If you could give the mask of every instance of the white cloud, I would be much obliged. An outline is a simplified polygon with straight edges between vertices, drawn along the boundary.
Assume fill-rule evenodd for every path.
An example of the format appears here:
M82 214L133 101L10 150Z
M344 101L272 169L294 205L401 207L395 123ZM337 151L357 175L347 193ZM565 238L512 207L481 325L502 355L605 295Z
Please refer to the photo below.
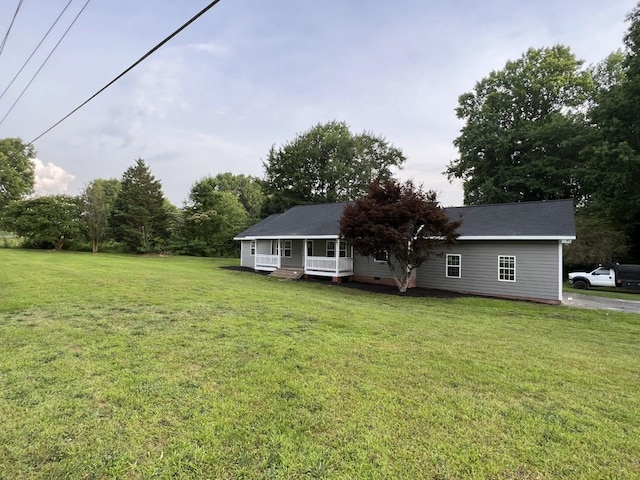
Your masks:
M70 191L97 178L118 178L139 156L149 163L167 195L177 205L186 197L193 182L206 175L228 171L260 176L269 147L282 145L318 123L344 119L355 132L368 131L385 137L407 155L408 161L398 177L410 178L440 192L443 205L461 204L463 193L459 180L450 184L442 173L458 153L452 143L464 123L455 116L458 95L472 90L476 82L521 55L527 48L566 44L589 64L622 46L625 14L635 6L633 0L542 0L538 2L429 2L414 0L393 3L372 0L364 10L359 2L290 2L250 0L225 4L222 10L202 18L107 91L36 143L41 156L71 170L77 179L65 182ZM48 69L2 128L6 136L33 138L111 78L174 27L175 19L185 17L191 2L164 2L162 10L151 0L141 0L114 7L102 1L87 29L92 39L78 37L56 56L57 68ZM53 2L35 2L33 7L32 22L24 25L25 45L47 17L36 10ZM114 32L114 21L124 28ZM1 77L12 69L0 69ZM54 177L46 175L51 186Z
M34 189L36 195L63 194L67 193L70 184L76 177L69 173L62 168L50 162L44 163L36 157L33 161L35 168L35 185Z
M230 49L226 46L217 43L211 42L206 43L193 43L188 45L188 48L199 52L210 53L216 55L227 55L230 53Z

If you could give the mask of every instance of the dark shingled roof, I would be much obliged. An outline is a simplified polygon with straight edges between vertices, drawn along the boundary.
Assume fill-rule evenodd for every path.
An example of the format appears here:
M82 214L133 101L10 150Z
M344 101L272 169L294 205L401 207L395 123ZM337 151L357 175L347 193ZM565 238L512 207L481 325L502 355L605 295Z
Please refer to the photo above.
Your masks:
M548 237L575 237L574 210L573 200L560 200L497 204L445 208L446 213L452 220L456 220L462 216L463 224L458 230L461 236L525 236Z
M293 207L283 213L270 216L239 234L235 238L250 237L291 236L308 236L339 235L339 222L346 203L334 203L329 204L301 205Z
M571 238L575 237L573 200L554 200L552 201L527 202L444 208L447 214L453 220L462 219L462 225L458 230L462 237L536 237ZM337 236L339 232L339 221L346 203L334 203L332 204L302 205L294 207L281 214L272 215L237 235L235 239L263 237L296 237Z

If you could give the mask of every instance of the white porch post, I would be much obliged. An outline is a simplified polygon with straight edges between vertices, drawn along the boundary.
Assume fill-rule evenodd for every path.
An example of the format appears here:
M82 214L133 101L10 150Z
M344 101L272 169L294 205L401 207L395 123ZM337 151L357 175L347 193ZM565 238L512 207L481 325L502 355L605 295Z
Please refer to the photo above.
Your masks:
M307 244L308 240L306 237L303 241L303 272L307 273L306 272L306 267L307 263L306 263L308 251L307 250Z
M281 241L279 238L277 241L276 253L277 255L277 268L280 268L281 266Z
M336 241L335 258L335 269L336 277L340 276L339 275L339 271L340 253L340 239L339 237Z
M561 303L563 299L563 290L562 292L563 284L563 242L558 240L558 299Z

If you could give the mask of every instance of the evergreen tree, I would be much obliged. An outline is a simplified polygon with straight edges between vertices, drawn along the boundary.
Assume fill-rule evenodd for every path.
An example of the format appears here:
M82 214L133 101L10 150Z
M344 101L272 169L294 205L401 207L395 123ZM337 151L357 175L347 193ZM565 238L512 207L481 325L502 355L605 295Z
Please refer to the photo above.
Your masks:
M135 165L127 169L123 174L120 190L115 199L109 219L109 224L116 240L122 243L127 251L142 253L162 251L169 237L168 223L168 215L160 182L153 176L149 168L142 159L137 159Z

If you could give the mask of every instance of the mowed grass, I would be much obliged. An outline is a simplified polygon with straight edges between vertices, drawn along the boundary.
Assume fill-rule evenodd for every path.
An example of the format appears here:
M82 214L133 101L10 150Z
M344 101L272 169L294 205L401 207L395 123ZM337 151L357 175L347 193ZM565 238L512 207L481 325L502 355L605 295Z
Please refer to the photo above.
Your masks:
M578 289L568 284L563 284L563 292L570 294L579 294L604 297L609 298L615 298L624 300L639 301L640 303L640 290L637 291L633 290L614 287L591 287L588 289Z
M640 478L640 316L479 298L414 298L373 293L317 282L287 282L224 267L237 266L237 260L145 257L0 249L0 478L21 479L181 479L310 479L461 479Z

